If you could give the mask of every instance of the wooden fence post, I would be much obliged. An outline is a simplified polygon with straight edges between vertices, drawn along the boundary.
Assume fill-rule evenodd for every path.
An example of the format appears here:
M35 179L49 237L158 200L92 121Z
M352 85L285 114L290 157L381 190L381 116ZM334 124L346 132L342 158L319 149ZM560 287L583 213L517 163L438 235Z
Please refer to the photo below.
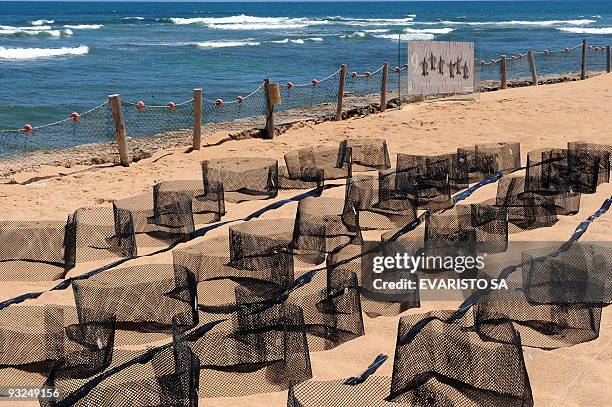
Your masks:
M501 72L501 89L506 89L507 87L507 59L506 55L502 55L501 58L500 66Z
M337 100L337 109L335 119L337 121L343 120L342 119L343 100L345 91L345 84L347 72L347 67L346 63L341 65L341 70Z
M607 73L611 73L612 71L612 61L611 50L611 46L608 45L607 48Z
M528 52L528 58L530 70L532 78L532 86L537 86L538 84L537 78L537 74L535 58L535 52L531 50L529 51Z
M587 63L586 59L587 55L587 40L583 38L582 43L582 50L581 71L581 80L582 80L586 79L586 75Z
M266 138L271 139L274 137L275 130L274 129L274 107L272 104L270 99L269 88L271 81L268 77L264 81L264 86L266 101L267 112L266 117Z
M109 96L109 105L112 113L120 159L121 164L126 167L129 167L129 160L127 140L125 125L122 112L120 96L117 94Z
M202 118L202 89L196 88L194 91L194 115L193 138L193 150L200 150L201 146L201 140Z
M387 95L388 73L388 64L389 63L385 62L382 69L383 69L382 75L381 86L380 112L384 112L386 109L387 99Z

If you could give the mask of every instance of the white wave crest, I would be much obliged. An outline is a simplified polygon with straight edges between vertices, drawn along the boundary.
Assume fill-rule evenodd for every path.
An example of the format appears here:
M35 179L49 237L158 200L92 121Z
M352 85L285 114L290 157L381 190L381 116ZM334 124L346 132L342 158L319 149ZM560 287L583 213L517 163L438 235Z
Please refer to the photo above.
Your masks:
M391 31L388 29L368 29L370 30L365 30L362 32L369 33L383 33Z
M46 58L69 55L84 55L88 53L90 49L86 46L82 45L78 47L48 48L10 48L0 47L0 59L15 60L24 60L42 58Z
M339 21L344 21L344 24L352 26L359 26L363 27L370 26L390 26L405 25L409 25L414 23L414 17L405 17L407 18L395 19L372 18L368 18L358 19L359 18L352 19L344 19Z
M592 28L565 27L560 27L556 30L579 34L586 34L601 35L612 34L612 27Z
M368 34L364 31L356 31L349 35L345 35L341 36L341 38L355 40L357 40L365 38Z
M29 22L34 26L41 26L49 24L53 24L55 22L54 20L40 19L41 20L36 20Z
M282 40L273 40L269 41L270 43L283 44L291 43L296 44L305 44L306 41L313 42L324 42L323 38L317 37L313 37L311 38L299 39L294 39L286 38Z
M442 24L447 25L457 25L480 26L544 26L567 25L571 25L578 26L591 24L596 22L596 20L586 19L578 19L576 20L555 20L533 21L520 20L504 21L492 22L494 21L486 22L473 22L451 21L447 20L436 22L420 22L417 24L432 25Z
M443 28L435 29L437 28L427 29L418 29L406 28L403 30L405 33L416 34L420 34L418 33L427 34L448 34L455 30L452 28Z
M212 29L237 30L252 30L275 29L296 29L303 28L312 25L326 24L330 22L323 20L311 20L304 18L274 17L258 17L241 14L241 15L226 17L209 17L187 18L169 18L170 22L179 25L188 25L195 24L202 25Z
M62 30L54 30L49 26L22 27L4 26L0 26L0 36L15 36L42 37L49 37L58 38L62 36L69 36L74 35L72 31L68 29Z
M103 27L103 25L99 24L81 24L77 25L65 25L63 26L64 28L82 30L95 30L99 29Z
M123 17L122 20L136 20L140 21L144 20L144 17Z
M435 38L435 34L423 33L404 33L400 34L386 34L374 35L374 37L383 39L387 39L397 41L399 37L402 41L417 40L431 40Z
M260 42L247 40L241 40L239 41L212 41L200 42L196 43L198 47L203 48L222 48L231 47L252 46L256 46L260 45Z

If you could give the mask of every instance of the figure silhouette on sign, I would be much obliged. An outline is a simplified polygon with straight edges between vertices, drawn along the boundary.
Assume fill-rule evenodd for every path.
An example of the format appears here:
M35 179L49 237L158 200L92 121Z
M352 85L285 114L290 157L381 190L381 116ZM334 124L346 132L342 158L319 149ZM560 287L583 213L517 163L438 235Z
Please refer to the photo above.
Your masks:
M462 58L458 57L457 56L456 67L456 74L459 75L462 73L461 70L461 63L463 60Z
M463 79L468 80L470 76L469 75L469 68L467 62L464 62L463 69Z
M444 75L444 67L446 62L441 55L439 58L438 69L439 76L440 75Z
M428 68L427 58L425 56L423 60L424 61L420 64L422 67L422 76L427 76L429 75Z
M437 60L432 51L430 54L430 70L432 71L436 71L436 62Z
M451 62L449 62L448 66L449 68L450 78L455 78L455 64Z

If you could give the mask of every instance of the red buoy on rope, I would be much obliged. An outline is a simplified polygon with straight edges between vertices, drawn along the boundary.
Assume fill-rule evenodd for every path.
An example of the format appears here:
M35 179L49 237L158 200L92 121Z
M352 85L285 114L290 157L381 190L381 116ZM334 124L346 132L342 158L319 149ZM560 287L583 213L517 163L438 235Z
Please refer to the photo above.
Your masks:
M294 86L292 82L288 82L286 85L288 89L290 89Z
M79 113L75 112L73 112L70 117L71 117L72 121L77 122L80 118L80 117Z
M398 73L399 71L400 73L400 67L395 67L394 70L394 72Z
M169 110L175 110L177 106L176 105L174 102L169 102L167 106Z
M357 72L351 72L351 76L352 78L356 78L358 76Z
M586 47L589 49L593 49L593 46L590 45Z
M491 64L493 65L497 62L495 60L491 60L490 63Z
M223 104L223 100L221 99L216 99L215 103L216 107L221 107Z
M570 48L565 48L565 51L568 52L570 51Z
M549 50L544 50L544 54L548 54L549 52Z
M140 101L136 103L136 108L139 110L143 110L145 107L145 103L142 101Z
M480 63L482 64L480 65L486 65L487 64L486 61L482 60Z
M24 132L29 134L32 133L33 129L33 126L30 124L26 124L23 128L23 130Z
M315 87L319 84L319 81L317 79L313 79L311 82L312 86Z
M243 103L241 102L245 99L244 98L243 96L237 96L235 99L237 103Z
M367 72L364 72L364 76L367 78L368 78L372 75L369 71L365 71Z

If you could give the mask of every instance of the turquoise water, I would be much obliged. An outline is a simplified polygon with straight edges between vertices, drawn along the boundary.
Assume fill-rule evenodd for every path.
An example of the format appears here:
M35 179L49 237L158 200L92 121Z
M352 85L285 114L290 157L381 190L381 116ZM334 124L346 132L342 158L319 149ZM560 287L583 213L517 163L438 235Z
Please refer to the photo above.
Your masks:
M342 63L347 63L350 71L376 70L385 60L394 65L405 60L405 48L398 46L398 34L404 39L470 40L477 43L478 57L483 59L534 49L559 49L578 44L583 37L598 45L612 44L612 1L459 2L264 3L82 3L0 2L0 128L21 127L27 122L35 126L69 117L72 111L82 112L104 102L109 94L120 93L123 99L163 105L171 101L179 102L191 98L193 87L202 87L206 98L231 100L237 95L245 95L256 88L266 76L282 82L302 83L331 74Z

